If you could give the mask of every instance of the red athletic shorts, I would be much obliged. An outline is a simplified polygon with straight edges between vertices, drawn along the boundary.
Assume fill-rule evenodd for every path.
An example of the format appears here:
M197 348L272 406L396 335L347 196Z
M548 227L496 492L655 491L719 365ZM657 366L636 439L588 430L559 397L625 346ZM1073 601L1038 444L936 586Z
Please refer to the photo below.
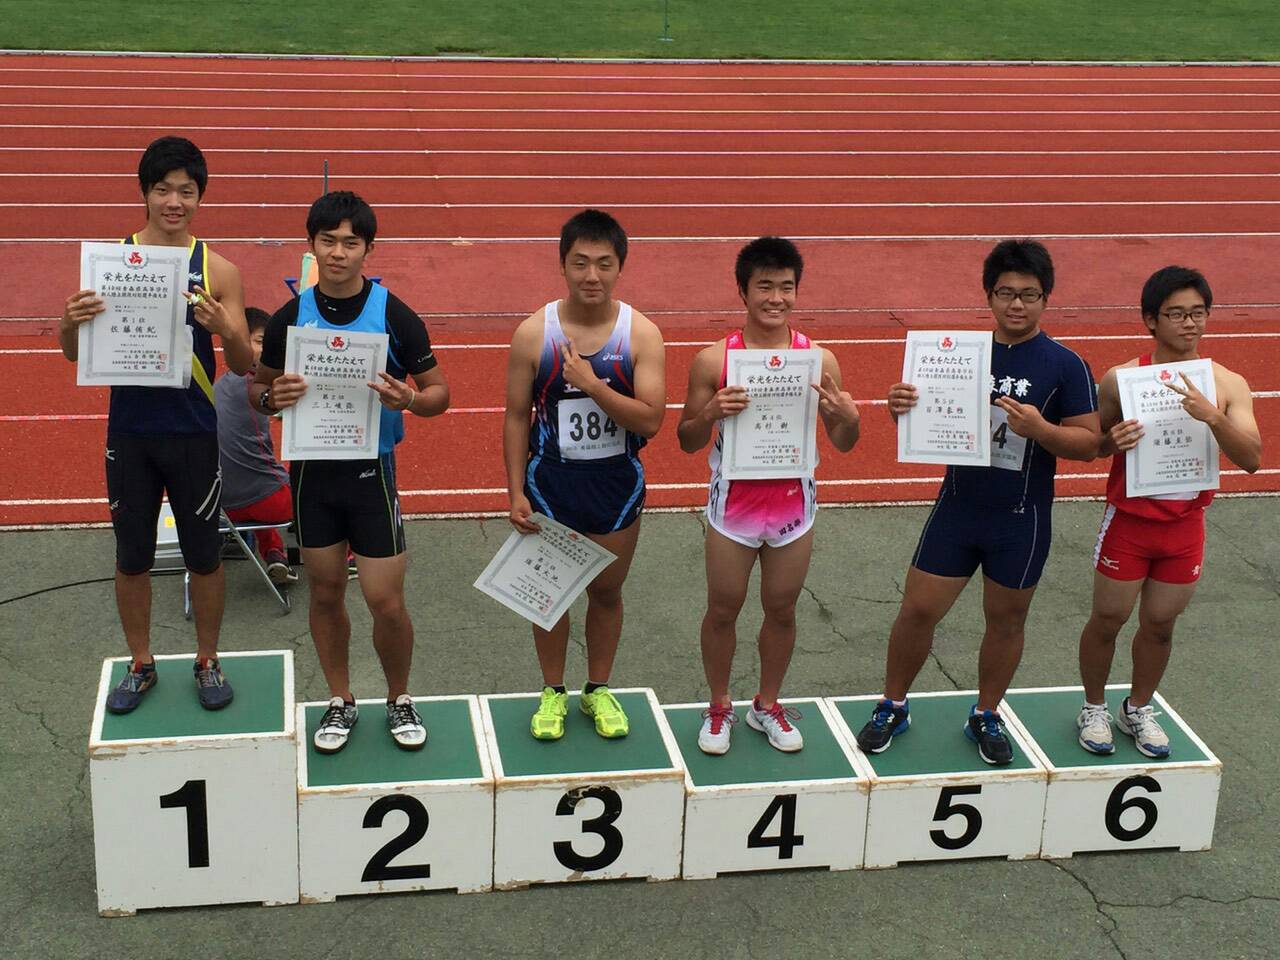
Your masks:
M1159 520L1143 518L1118 510L1113 504L1106 505L1094 552L1095 569L1114 580L1131 581L1149 578L1164 583L1185 584L1197 582L1202 572L1205 531L1203 510L1196 510L1184 517L1174 520Z

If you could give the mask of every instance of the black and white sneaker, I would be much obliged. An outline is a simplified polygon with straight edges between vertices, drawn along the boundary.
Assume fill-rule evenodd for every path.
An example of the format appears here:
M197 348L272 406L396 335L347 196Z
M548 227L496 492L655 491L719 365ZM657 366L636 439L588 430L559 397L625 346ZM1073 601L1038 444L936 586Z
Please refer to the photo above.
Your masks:
M340 697L334 697L330 701L313 738L313 744L318 752L326 754L336 753L345 747L352 729L358 721L358 709L354 703L347 703Z
M979 754L983 761L992 765L1007 765L1013 761L1013 747L1005 732L1003 719L994 711L988 710L978 711L975 706L965 724L964 733L969 739L977 744Z
M907 731L910 727L909 706L905 699L901 706L896 706L893 701L887 698L883 698L877 702L871 718L862 728L856 736L857 745L865 753L878 754L888 749L892 744L893 738Z
M427 741L427 731L409 694L402 694L393 701L386 704L388 728L397 745L404 749L412 750L420 749Z

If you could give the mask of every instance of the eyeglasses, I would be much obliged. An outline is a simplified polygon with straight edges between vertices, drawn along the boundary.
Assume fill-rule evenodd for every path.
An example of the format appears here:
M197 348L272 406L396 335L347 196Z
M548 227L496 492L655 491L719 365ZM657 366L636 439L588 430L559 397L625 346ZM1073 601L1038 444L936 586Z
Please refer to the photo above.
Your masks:
M1003 302L1011 302L1015 299L1020 299L1025 304L1031 304L1039 302L1044 296L1041 290L1034 288L1025 288L1021 290L1016 290L1010 287L999 287L994 290L992 294L994 298Z
M1203 321L1207 318L1209 311L1207 307L1201 306L1187 310L1176 308L1161 312L1160 316L1165 318L1174 323L1180 323L1185 319L1189 318L1197 322Z

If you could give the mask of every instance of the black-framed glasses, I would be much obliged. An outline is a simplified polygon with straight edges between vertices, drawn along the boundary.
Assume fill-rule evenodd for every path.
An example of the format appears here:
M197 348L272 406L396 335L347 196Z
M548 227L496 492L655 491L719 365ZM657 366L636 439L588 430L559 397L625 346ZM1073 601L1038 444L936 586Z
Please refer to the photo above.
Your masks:
M1196 322L1200 322L1205 320L1209 314L1208 308L1204 306L1198 306L1187 310L1180 308L1172 308L1166 311L1162 311L1160 315L1166 319L1174 323L1180 323L1185 319L1189 318Z
M1015 299L1020 299L1025 304L1031 304L1039 302L1044 296L1043 292L1036 288L1026 288L1019 290L1006 286L997 288L992 293L995 299L1005 302L1011 302Z

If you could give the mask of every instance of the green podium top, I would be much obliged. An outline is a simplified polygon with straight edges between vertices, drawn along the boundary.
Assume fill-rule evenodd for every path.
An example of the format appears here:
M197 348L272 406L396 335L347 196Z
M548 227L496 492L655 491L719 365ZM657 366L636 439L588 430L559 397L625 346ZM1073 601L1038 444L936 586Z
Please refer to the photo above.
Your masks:
M404 750L396 745L387 728L383 702L359 704L360 718L343 750L335 754L320 754L314 747L313 737L325 708L323 704L305 708L305 730L299 733L306 736L306 777L302 787L314 787L470 779L479 779L484 775L477 749L477 737L471 721L468 703L465 699L415 701L428 733L427 743L417 751Z
M539 695L486 698L492 718L504 777L552 775L659 769L672 769L675 764L667 749L648 697L642 692L614 692L628 718L630 730L626 738L606 739L596 735L593 720L580 711L578 694L570 694L564 736L558 741L536 740L530 733L529 722L539 703Z
M1055 768L1130 765L1148 766L1162 763L1208 761L1208 757L1188 735L1183 727L1166 716L1158 721L1170 740L1170 755L1165 761L1146 757L1137 750L1132 739L1113 726L1115 752L1109 756L1093 754L1079 745L1076 719L1084 700L1083 689L1034 691L1007 694L1005 699L1013 707L1023 724ZM1108 704L1114 716L1122 707L1124 692L1108 690L1107 695Z
M156 658L158 681L133 712L121 715L104 712L101 741L190 737L215 737L240 734L285 732L285 709L293 710L291 690L287 705L284 688L285 656L279 652L220 658L223 674L234 690L233 702L220 710L206 710L199 705L193 677L193 658ZM119 684L130 664L124 660L112 664L110 687Z
M738 718L732 737L732 746L728 753L718 756L704 754L697 746L697 737L703 721L703 706L681 707L663 706L694 786L702 787L762 783L797 782L849 778L856 778L858 774L842 751L816 702L811 700L784 704L790 708L798 708L803 714L797 725L804 737L803 750L787 754L771 747L764 735L745 725L746 705L735 705L735 713Z
M1036 765L1014 739L1014 757L1011 764L997 767L986 764L978 754L976 745L965 736L963 727L973 702L972 694L908 698L911 722L907 731L894 737L890 748L879 754L864 755L879 778L974 772L988 773L1034 769ZM869 699L834 703L840 714L855 735L868 720L876 703Z

